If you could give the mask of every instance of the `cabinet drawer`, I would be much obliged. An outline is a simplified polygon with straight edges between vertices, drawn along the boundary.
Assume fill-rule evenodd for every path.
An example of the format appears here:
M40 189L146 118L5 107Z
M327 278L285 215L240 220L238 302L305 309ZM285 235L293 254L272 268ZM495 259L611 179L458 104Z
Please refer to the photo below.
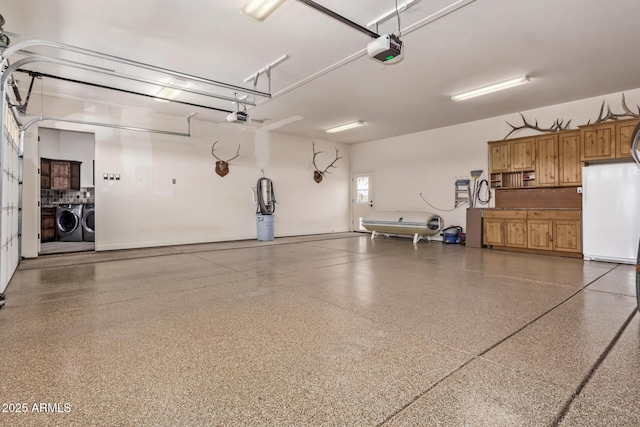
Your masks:
M575 220L579 221L581 218L581 211L577 210L555 210L552 209L548 210L532 210L528 211L527 219L553 220Z
M527 211L525 210L519 210L497 209L484 209L484 218L509 219L526 219L526 215Z

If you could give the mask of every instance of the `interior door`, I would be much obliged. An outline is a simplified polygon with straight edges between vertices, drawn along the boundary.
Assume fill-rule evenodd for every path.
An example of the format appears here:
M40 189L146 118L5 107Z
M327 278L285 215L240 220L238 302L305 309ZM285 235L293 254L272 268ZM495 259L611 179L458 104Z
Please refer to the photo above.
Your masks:
M351 230L355 231L368 232L361 224L362 219L370 215L374 210L373 172L361 172L352 174L352 219Z

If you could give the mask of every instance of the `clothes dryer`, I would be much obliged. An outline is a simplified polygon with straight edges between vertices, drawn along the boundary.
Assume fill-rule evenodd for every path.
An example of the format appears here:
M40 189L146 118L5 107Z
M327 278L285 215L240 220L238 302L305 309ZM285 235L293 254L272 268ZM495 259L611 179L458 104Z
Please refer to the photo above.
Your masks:
M68 242L78 242L82 241L82 229L81 224L83 205L81 204L59 204L56 208L56 224L59 241Z
M92 203L84 204L83 209L81 224L83 240L85 241L94 242L95 240L95 204Z

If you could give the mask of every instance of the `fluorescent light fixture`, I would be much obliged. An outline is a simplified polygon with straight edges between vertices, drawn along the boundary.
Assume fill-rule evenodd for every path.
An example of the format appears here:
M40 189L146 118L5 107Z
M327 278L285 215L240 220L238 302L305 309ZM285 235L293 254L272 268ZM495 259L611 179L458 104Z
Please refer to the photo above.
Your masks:
M529 82L530 80L528 76L523 76L506 81L498 83L488 86L476 89L455 95L450 98L455 101L460 101L487 94L506 89L521 85Z
M402 12L410 6L419 0L408 0L403 3L398 5L398 9L392 9L386 12L377 18L368 23L366 26L369 27L379 24L387 20L392 17L398 13Z
M358 127L363 126L365 123L361 121L358 121L354 122L343 125L328 129L324 132L330 133L334 133L339 132Z
M263 21L281 5L286 0L252 0L242 9L241 14L251 19L261 22Z
M159 98L154 98L155 101L162 102L169 102L169 99L173 99L183 91L176 88L164 86L156 95ZM170 80L167 84L169 86L178 86L187 87L189 83L186 81L174 78Z

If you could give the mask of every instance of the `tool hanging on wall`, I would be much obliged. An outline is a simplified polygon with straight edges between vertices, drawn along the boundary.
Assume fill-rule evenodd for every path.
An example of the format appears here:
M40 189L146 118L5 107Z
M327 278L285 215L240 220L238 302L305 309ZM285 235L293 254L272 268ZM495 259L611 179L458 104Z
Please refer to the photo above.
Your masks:
M485 179L478 179L482 177L483 170L471 170L470 173L473 180L472 192L472 196L471 201L469 205L472 208L477 207L478 204L483 205L487 205L491 198L491 194L488 181ZM481 195L484 186L486 197L483 199Z
M455 181L455 202L454 207L456 208L466 203L467 203L472 207L470 180L466 179L459 179Z

